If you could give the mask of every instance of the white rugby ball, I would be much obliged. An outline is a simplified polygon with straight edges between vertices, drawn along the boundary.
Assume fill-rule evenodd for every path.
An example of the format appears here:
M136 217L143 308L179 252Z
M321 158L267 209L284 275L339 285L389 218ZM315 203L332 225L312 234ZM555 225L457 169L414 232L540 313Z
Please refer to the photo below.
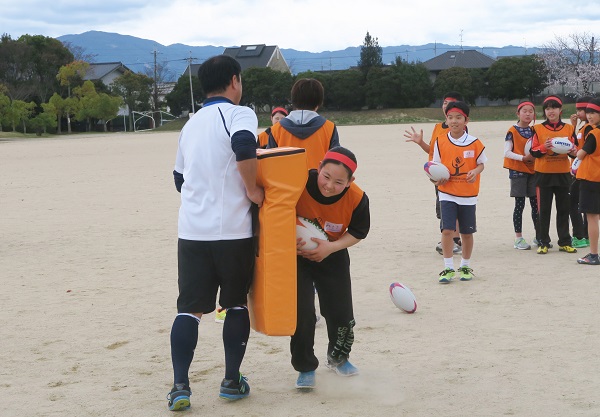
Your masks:
M554 153L559 154L565 154L569 152L573 146L573 143L566 137L556 137L551 140L552 145L551 149Z
M407 313L411 314L415 312L417 308L417 304L416 299L414 295L410 289L406 286L400 283L394 282L389 286L390 296L392 301L396 307L402 310Z
M524 155L530 155L530 153L532 146L532 139L528 139L524 147Z
M576 177L577 171L581 163L581 161L579 158L575 158L572 162L570 170L572 176Z
M427 175L431 180L436 181L443 179L450 179L450 173L447 167L441 163L432 161L429 161L424 164L424 170Z
M296 237L302 239L302 241L306 242L302 249L308 250L312 250L318 247L318 243L311 240L312 237L324 240L328 240L327 235L316 222L305 218L298 215L296 222Z

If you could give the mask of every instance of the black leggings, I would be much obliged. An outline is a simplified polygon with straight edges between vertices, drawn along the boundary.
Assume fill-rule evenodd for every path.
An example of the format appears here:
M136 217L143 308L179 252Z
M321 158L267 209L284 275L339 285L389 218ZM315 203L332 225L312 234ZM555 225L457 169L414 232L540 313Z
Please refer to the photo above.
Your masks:
M525 197L515 197L515 205L513 213L513 221L514 229L515 233L522 233L522 222L523 214L525 206ZM536 197L529 197L529 200L531 208L531 217L533 222L534 228L537 232L538 213L538 206Z

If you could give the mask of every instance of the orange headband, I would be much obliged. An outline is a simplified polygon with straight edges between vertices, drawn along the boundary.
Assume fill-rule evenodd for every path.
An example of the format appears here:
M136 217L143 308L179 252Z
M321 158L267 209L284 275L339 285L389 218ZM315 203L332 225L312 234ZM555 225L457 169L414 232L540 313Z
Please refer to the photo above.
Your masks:
M453 112L457 112L461 114L466 118L468 118L468 116L464 111L457 107L454 107L452 108L445 113L447 114Z
M329 151L325 154L325 156L323 160L335 160L342 163L343 164L353 173L355 172L357 168L357 164L348 157L347 156L337 152Z
M595 111L600 113L600 106L597 105L592 103L587 103L587 104L586 108L589 109L595 110Z
M561 99L555 96L549 96L545 99L544 99L543 103L545 103L550 100L554 100L558 102L560 104L561 108L563 104Z
M520 109L526 105L531 105L534 109L535 111L535 106L532 102L526 101L524 102L523 102L518 105L517 112L521 110Z

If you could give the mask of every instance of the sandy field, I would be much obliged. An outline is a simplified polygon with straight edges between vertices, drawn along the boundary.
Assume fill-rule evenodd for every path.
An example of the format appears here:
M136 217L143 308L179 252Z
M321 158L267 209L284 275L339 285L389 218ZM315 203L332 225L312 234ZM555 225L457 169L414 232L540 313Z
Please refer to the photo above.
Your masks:
M359 163L357 182L371 198L372 228L368 238L351 249L356 339L350 359L362 372L355 378L339 378L322 366L317 371L317 390L301 394L293 387L297 375L290 364L289 337L269 337L252 331L242 371L250 378L252 396L236 403L218 399L218 388L224 372L221 327L210 314L202 318L198 348L191 368L192 406L185 416L403 416L420 417L521 416L600 416L600 328L598 324L600 268L577 265L576 258L587 253L567 254L552 248L546 256L513 249L512 208L507 171L502 168L503 139L510 122L473 122L469 132L483 140L489 160L482 177L475 248L471 263L476 275L472 282L456 282L443 286L436 281L444 260L434 249L440 235L434 209L434 190L421 168L427 157L415 144L405 142L402 135L408 125L339 127L341 142L356 153ZM3 398L0 416L169 416L165 397L172 383L169 332L176 310L176 242L179 199L172 176L178 133L129 133L53 139L4 140L0 141L0 307L0 392ZM389 299L388 286L396 280L411 287L420 305L413 316L402 312ZM316 352L325 359L326 335L324 323L318 324ZM523 228L529 242L534 233L527 206ZM430 135L433 124L414 125ZM554 224L550 235L556 241Z

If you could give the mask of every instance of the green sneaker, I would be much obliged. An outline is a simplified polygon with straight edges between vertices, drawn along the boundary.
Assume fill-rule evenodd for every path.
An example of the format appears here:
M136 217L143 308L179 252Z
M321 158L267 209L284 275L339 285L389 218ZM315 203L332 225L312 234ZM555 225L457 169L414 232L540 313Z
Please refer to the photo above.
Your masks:
M575 237L573 237L572 240L572 247L575 248L581 248L588 247L589 245L589 241L586 239L585 238L579 239Z
M439 274L439 283L444 284L451 282L455 275L455 270L447 267Z
M461 282L462 281L468 281L472 280L473 276L473 269L467 266L462 266L458 268L457 272L459 272Z
M514 244L514 248L520 250L527 250L531 249L531 246L527 243L523 237L519 237L521 238L516 238Z

